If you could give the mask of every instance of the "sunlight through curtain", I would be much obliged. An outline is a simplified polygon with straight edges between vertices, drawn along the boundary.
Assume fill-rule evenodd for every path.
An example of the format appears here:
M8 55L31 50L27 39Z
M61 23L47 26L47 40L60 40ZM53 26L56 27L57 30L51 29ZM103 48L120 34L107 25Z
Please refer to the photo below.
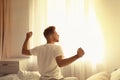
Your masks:
M36 34L34 37L33 44L31 44L32 47L36 45L45 43L45 39L44 39L42 34L44 29L49 26L52 25L56 26L57 30L60 35L60 44L62 45L65 56L65 57L69 57L75 55L77 50L77 48L82 47L85 51L85 56L72 64L62 69L65 76L75 76L79 78L80 80L84 80L88 77L94 73L103 69L102 63L104 58L104 43L101 29L101 25L99 23L97 19L93 5L93 0L35 0L31 0L30 5L31 3L30 10L31 11L30 18L30 30L32 30ZM43 37L38 38L38 35Z

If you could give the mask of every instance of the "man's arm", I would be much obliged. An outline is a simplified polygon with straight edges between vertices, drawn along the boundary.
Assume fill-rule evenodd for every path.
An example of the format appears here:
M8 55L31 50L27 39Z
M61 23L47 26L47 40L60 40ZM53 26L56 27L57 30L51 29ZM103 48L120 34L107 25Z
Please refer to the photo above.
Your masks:
M27 55L31 55L30 50L28 48L28 42L31 36L32 36L32 32L28 32L26 35L26 38L23 45L22 50L22 54Z
M56 61L59 67L63 67L70 64L76 60L84 55L84 50L83 52L82 48L79 48L76 55L73 56L69 58L63 59L63 57L61 56L56 57Z

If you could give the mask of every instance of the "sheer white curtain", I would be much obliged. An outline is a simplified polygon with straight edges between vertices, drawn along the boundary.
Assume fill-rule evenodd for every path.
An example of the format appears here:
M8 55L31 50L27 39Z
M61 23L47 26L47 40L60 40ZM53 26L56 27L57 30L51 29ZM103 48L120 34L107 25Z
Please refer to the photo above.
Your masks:
M11 32L10 18L10 4L11 0L0 0L0 59L9 57L10 56L10 52L11 48L10 50L11 45L10 42L11 44L10 40L11 42L11 37L9 36L11 36L10 32L11 34L10 30Z
M64 51L65 57L69 57L76 54L77 49L78 47L82 47L85 51L85 53L84 57L78 60L72 64L61 69L65 77L66 76L75 76L79 78L80 80L84 80L91 75L99 71L102 71L104 67L103 65L102 67L104 56L104 44L101 30L100 25L98 21L95 13L93 0L31 0L30 3L30 30L32 30L35 34L33 42L31 45L33 48L35 45L44 43L45 41L42 34L45 27L52 25L56 26L58 33L59 31L60 37L60 43L62 46ZM40 38L37 37L39 36Z

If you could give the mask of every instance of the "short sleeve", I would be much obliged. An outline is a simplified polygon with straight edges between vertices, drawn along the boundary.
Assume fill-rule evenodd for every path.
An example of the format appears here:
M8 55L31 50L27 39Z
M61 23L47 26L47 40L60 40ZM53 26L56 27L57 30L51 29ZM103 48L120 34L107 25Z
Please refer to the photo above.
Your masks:
M62 46L58 46L55 48L54 57L60 56L63 56L63 51L61 47Z
M37 55L39 52L39 47L38 46L30 50L30 53L33 55Z

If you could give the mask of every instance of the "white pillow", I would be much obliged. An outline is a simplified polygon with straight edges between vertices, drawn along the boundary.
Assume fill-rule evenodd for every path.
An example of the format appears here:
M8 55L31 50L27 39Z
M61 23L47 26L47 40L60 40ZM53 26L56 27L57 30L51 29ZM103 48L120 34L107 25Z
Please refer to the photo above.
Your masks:
M18 75L18 77L22 80L39 80L40 76L39 72L33 71L35 72L31 71L19 71L17 75Z
M78 80L78 78L76 77L65 77L64 80Z
M119 69L115 71L114 70L111 74L111 76L110 80L120 80L120 69Z
M18 76L15 74L11 74L9 75L5 75L7 76L0 77L0 80L20 80Z
M111 75L107 72L101 72L97 73L88 78L87 80L109 80L110 76Z

